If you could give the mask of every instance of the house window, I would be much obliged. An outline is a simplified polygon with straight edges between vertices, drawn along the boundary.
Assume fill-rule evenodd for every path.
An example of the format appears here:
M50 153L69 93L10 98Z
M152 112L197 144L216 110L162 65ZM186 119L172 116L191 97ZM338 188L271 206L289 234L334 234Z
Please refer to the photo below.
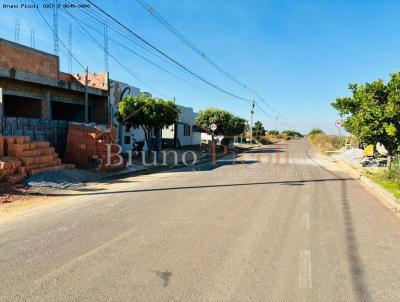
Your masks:
M131 143L131 137L129 136L124 136L124 144L127 145Z
M191 129L190 125L184 125L184 136L190 136L191 134Z

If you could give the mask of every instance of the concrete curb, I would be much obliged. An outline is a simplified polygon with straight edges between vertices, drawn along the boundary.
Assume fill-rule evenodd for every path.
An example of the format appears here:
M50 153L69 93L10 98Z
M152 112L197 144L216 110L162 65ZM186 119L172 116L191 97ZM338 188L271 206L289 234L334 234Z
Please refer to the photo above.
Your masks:
M332 162L339 164L348 173L356 180L366 187L373 193L378 197L382 199L395 208L400 210L400 201L390 192L383 188L368 177L364 175L357 169L345 162L337 160L332 160Z

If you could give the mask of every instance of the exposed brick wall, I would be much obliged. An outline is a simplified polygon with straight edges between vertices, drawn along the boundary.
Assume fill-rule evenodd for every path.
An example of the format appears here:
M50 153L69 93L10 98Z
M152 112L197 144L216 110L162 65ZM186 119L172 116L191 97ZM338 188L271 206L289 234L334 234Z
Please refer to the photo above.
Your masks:
M88 86L105 90L108 90L108 77L107 73L100 72L98 73L89 73L88 76ZM85 85L85 75L84 73L80 73L78 74L73 74L72 76L83 85Z
M58 57L38 51L11 42L0 40L0 67L9 68L13 68L18 71L22 71L58 79L59 73L59 61Z

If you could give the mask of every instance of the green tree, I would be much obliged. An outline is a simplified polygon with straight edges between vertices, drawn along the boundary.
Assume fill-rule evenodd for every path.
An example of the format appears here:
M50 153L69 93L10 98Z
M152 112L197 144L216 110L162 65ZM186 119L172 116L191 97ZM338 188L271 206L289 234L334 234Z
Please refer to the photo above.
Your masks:
M385 146L388 152L388 166L391 167L391 157L398 151L400 139L400 73L391 74L389 82L386 85L381 79L373 82L360 85L350 83L349 88L352 93L352 97L337 98L331 105L338 110L340 115L345 118L344 122L344 126L347 131L355 135L359 140L369 144L375 144L379 142Z
M223 134L227 136L234 136L243 134L246 130L246 120L237 116L232 116L228 122L228 123L224 128L224 132Z
M282 133L283 134L290 138L297 137L295 136L299 137L303 137L304 136L300 133L296 131L292 130L283 130Z
M199 112L196 118L196 123L201 127L204 132L211 134L219 134L227 136L241 135L245 131L246 127L246 120L242 118L233 115L227 111L221 109L215 108L207 108ZM211 128L212 123L213 124L217 125L217 129L213 131Z
M263 122L257 121L254 123L253 130L253 137L257 140L259 141L261 137L265 135L266 131L262 123Z
M233 136L242 134L246 128L246 120L242 118L233 115L227 111L221 109L215 108L207 108L199 112L196 119L197 124L204 131L212 135L212 139L214 142L214 135L217 134L223 135L225 136L221 143L229 148L233 142L230 137ZM211 128L212 123L213 124L217 125L217 129L213 131Z
M273 135L276 136L274 135L279 135L279 131L277 130L271 130L267 132L269 133L268 134Z
M229 122L233 116L227 111L221 109L215 108L206 108L208 109L200 110L196 118L196 122L203 131L210 134L224 134ZM213 124L217 125L217 129L213 131L210 126Z
M309 133L308 135L310 136L312 135L321 134L325 134L324 131L320 130L322 129L317 128L313 128Z
M126 97L119 103L118 107L117 116L118 120L128 128L142 128L144 132L149 154L153 151L154 147L151 138L153 132L159 131L166 126L174 124L178 121L179 110L173 101L159 99L155 99L145 95L143 95L136 97L130 96ZM160 136L158 136L158 142L160 145Z

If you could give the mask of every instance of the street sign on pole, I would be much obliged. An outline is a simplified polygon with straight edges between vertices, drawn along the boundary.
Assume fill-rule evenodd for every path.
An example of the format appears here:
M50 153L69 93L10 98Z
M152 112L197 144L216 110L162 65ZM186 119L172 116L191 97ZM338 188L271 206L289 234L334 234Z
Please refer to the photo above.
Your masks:
M343 126L343 120L340 119L336 121L335 124L335 125L338 129L339 138L339 142L341 142L341 129Z
M343 120L338 120L335 122L335 126L338 128L339 128L343 127Z

